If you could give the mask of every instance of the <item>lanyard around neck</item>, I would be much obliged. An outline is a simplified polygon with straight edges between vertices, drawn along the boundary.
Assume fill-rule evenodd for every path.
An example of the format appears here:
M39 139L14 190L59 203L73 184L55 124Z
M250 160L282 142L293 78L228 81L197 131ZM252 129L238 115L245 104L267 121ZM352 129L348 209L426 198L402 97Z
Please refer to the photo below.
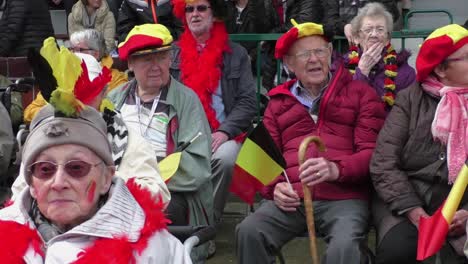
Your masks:
M141 126L142 122L141 121L141 110L142 108L141 101L138 95L137 94L137 89L135 89L135 99L138 111L138 117L140 133L143 136L145 136L150 125L152 120L153 116L155 113L160 97L161 92L154 98L150 112L149 116L148 117L148 121L146 125L144 127L144 131L142 131Z

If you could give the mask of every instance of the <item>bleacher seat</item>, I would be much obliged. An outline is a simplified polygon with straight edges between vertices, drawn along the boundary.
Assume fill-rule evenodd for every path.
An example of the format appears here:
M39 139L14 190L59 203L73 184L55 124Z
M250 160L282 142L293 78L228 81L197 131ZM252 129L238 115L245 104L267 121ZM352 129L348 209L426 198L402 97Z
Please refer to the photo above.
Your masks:
M7 77L11 80L15 80L19 78L26 77L32 77L32 71L30 67L26 57L0 57L0 74Z
M67 16L65 10L49 10L50 13L55 36L67 36L68 34L67 21Z

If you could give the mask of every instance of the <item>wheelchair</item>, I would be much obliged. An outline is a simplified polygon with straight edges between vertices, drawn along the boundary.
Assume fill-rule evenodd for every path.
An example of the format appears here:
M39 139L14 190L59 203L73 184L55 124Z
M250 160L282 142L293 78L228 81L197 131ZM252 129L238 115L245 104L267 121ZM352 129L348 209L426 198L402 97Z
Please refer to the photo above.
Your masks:
M16 178L18 174L20 164L19 159L20 155L18 154L19 148L18 148L20 140L16 139L11 155L11 159L10 164L6 170L7 171L0 172L0 206L11 196L10 187ZM0 98L1 102L10 116L11 116L12 100L12 92L18 92L21 94L27 93L33 89L34 85L34 79L29 77L27 78L23 78L17 79L15 83L12 83L4 87L0 87ZM14 135L20 130L19 126L14 125L11 122L12 130ZM6 123L1 125L7 125Z

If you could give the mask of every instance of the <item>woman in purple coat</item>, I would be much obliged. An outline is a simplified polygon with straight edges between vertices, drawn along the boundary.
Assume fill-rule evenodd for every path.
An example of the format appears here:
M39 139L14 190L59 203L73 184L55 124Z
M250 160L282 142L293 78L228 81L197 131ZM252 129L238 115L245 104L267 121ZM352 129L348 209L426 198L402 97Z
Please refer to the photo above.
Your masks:
M387 112L390 110L394 102L396 93L401 90L406 88L415 81L415 71L407 62L410 55L408 51L404 50L397 54L391 44L391 34L393 26L393 21L392 16L381 3L370 3L359 10L358 14L351 22L354 39L357 43L351 45L350 50L345 56L344 60L347 67L354 76L353 79L362 80L366 82L373 87L386 105Z

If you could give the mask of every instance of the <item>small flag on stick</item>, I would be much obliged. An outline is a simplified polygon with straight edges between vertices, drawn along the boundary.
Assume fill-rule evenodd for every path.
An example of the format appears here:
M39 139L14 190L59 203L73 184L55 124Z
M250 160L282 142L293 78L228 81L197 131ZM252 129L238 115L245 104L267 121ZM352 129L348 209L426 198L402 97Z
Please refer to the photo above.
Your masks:
M255 194L265 186L272 182L275 178L279 176L286 166L286 163L281 153L277 148L269 133L261 122L250 132L243 144L238 155L235 165L232 179L230 187L230 191L232 192L249 204L253 203Z
M461 200L465 192L468 182L468 168L465 161L445 202L434 214L434 215L428 218L421 218L419 225L417 256L417 260L421 261L436 254L442 247L446 239L449 227L458 208Z
M175 152L169 155L158 163L158 166L160 174L163 180L167 183L173 175L175 175L176 171L178 170L181 158L182 152L199 137L203 134L200 131L194 138L178 147Z

